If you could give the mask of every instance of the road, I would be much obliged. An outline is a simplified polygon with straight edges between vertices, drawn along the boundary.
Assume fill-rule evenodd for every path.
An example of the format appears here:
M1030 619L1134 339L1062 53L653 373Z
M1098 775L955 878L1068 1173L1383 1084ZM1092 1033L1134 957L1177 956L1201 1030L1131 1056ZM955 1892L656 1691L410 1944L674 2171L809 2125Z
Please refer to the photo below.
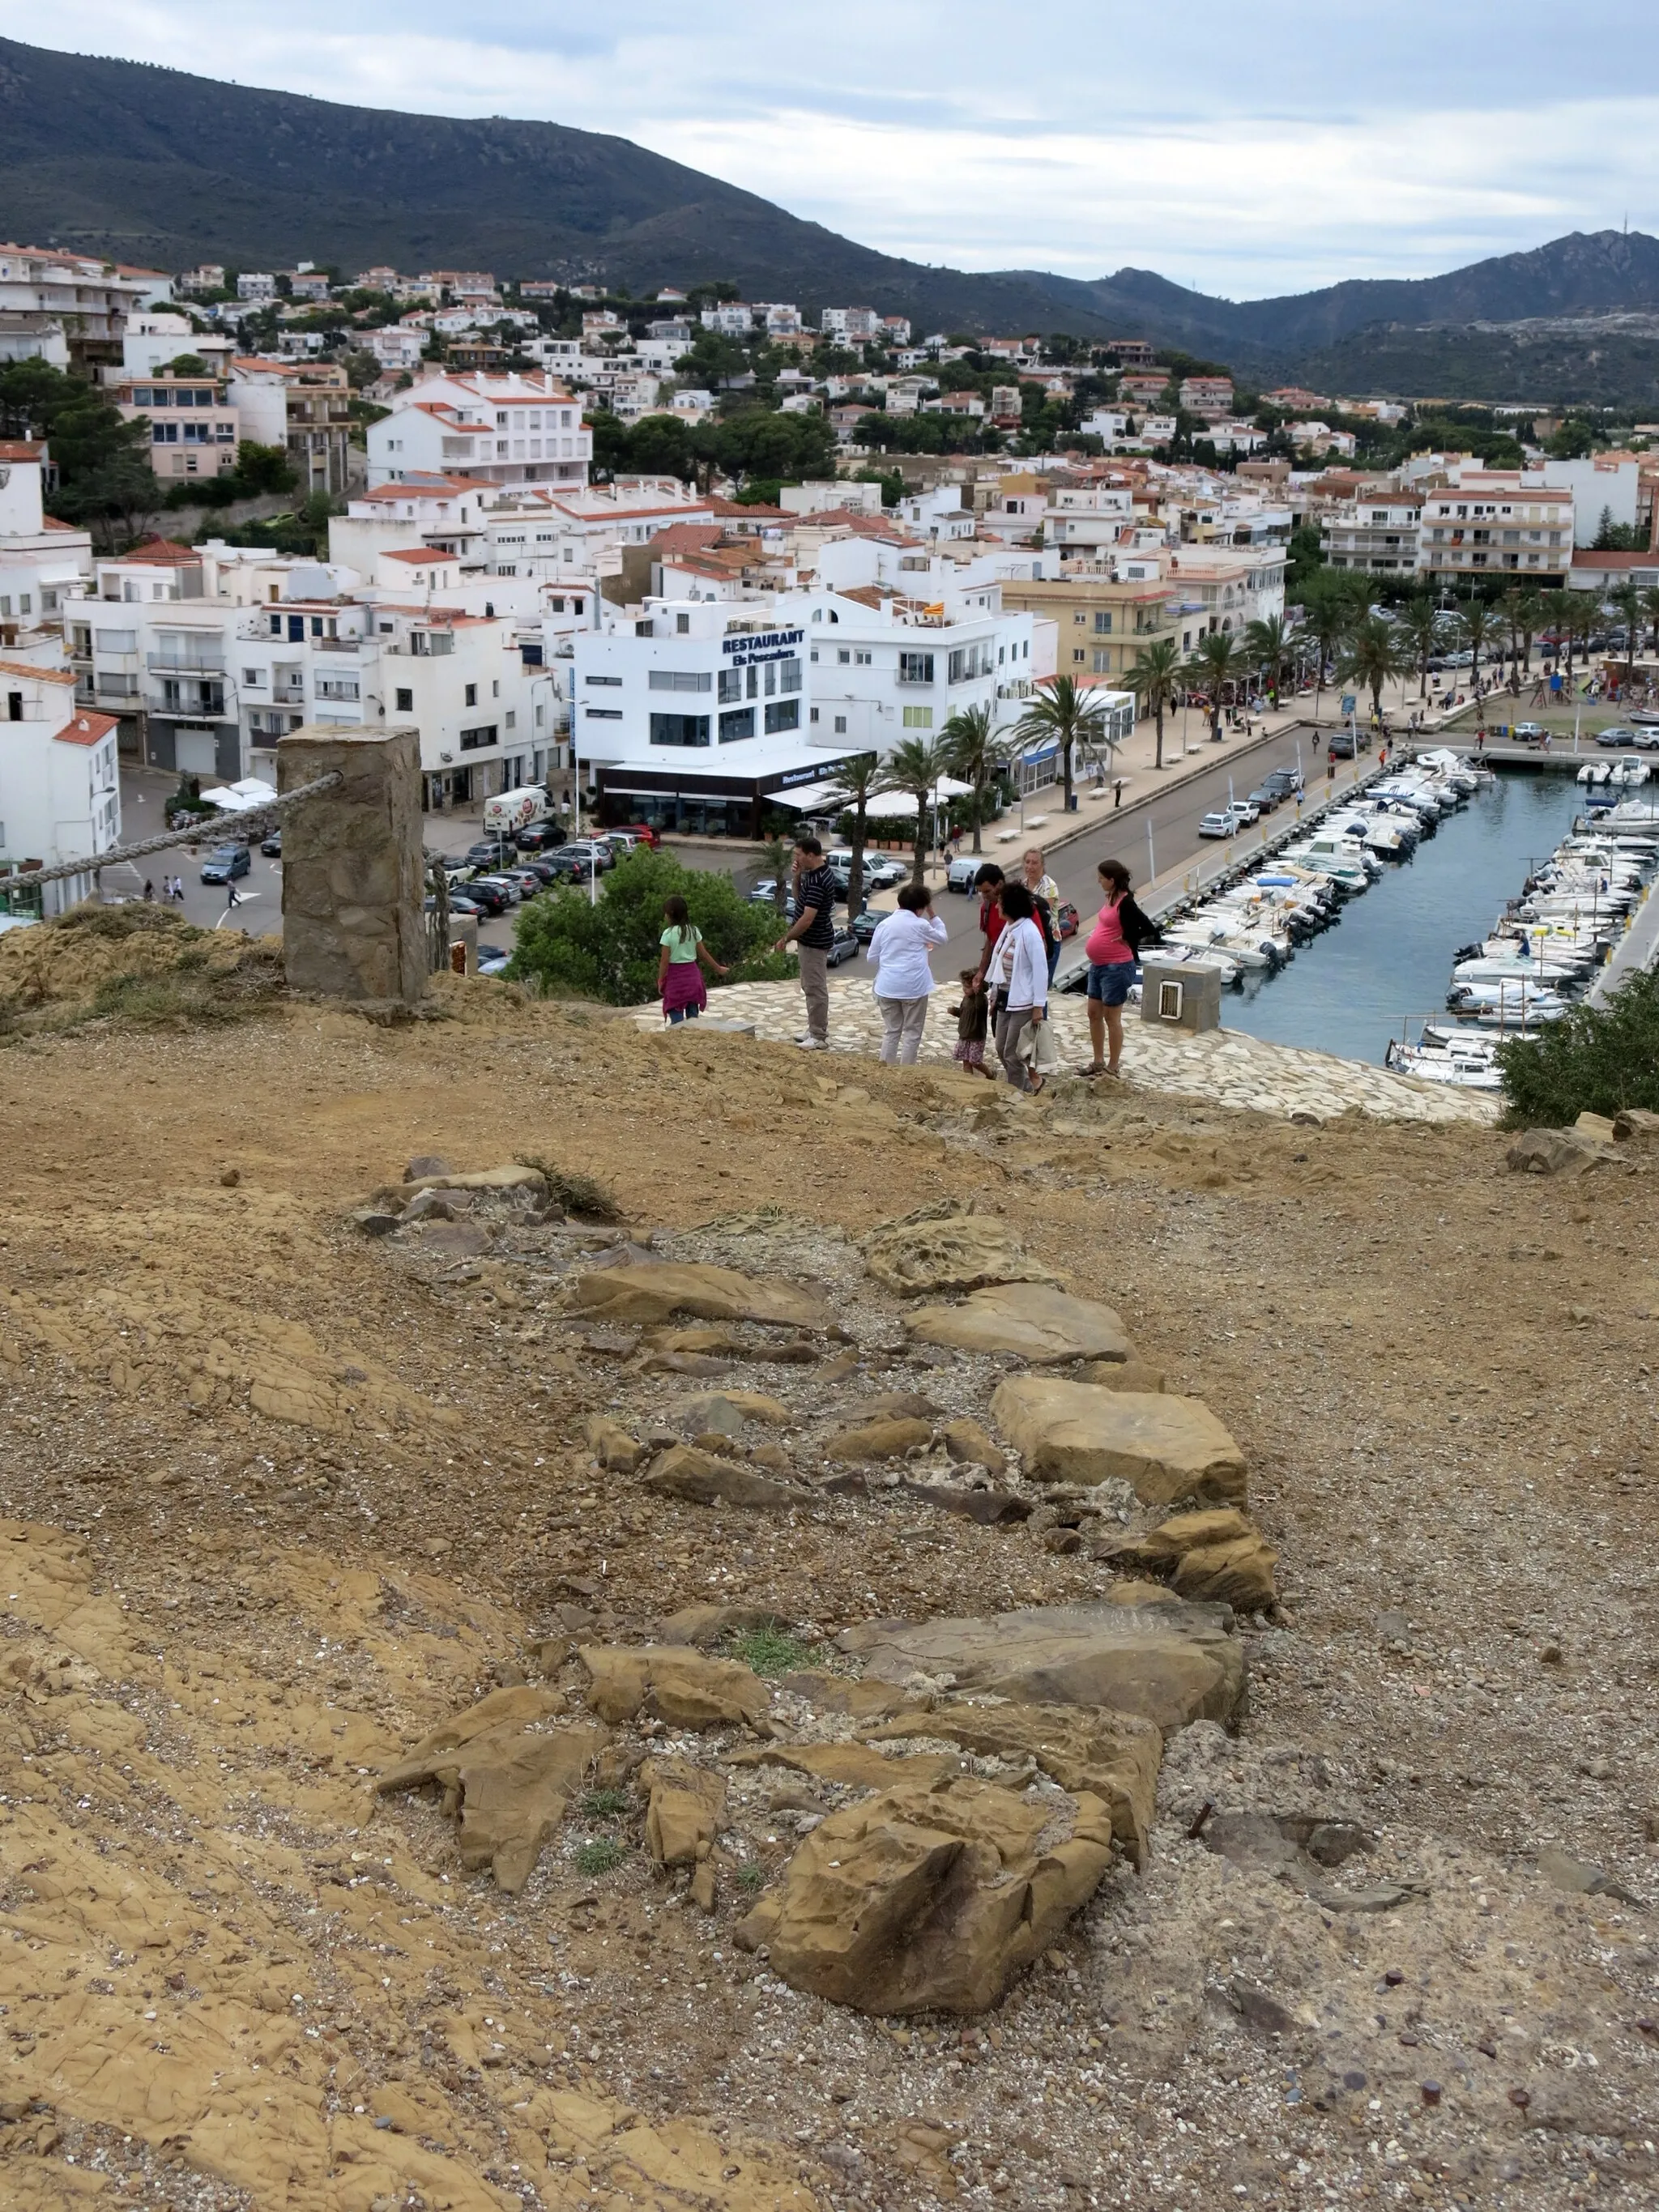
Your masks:
M178 846L149 856L138 862L104 872L104 891L131 896L140 891L147 876L159 892L165 877L177 874L184 879L185 898L172 908L198 927L235 928L252 935L281 933L281 864L266 860L253 843L250 874L235 881L239 906L228 910L226 886L200 884L200 866L215 844L238 840L233 817L220 817L197 847ZM179 787L176 775L135 768L125 762L121 766L122 843L136 842L166 830L165 805Z

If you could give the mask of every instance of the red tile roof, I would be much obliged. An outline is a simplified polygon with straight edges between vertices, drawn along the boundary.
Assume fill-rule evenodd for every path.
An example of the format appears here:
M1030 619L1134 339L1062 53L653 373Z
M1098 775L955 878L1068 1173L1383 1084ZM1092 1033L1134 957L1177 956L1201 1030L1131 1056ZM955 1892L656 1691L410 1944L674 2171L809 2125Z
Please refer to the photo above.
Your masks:
M0 673L50 683L73 685L76 680L73 672L40 666L28 663L0 659Z
M56 741L89 746L97 743L116 727L118 718L106 714L82 712L76 714L65 727L53 733Z
M46 450L45 443L21 441L0 441L0 461L16 462L42 461L45 458Z
M200 555L196 549L158 536L145 542L131 550L117 557L123 562L140 562L167 565L185 565L199 563Z
M380 557L426 564L452 561L457 557L453 555L428 549L398 549L384 551Z

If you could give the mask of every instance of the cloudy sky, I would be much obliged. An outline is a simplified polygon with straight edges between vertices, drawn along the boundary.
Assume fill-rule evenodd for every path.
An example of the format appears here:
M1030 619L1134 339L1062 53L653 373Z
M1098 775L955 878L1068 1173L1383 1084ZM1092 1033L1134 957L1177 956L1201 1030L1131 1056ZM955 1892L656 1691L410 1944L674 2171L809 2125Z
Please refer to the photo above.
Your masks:
M1425 275L1580 229L1620 226L1659 232L1659 92L1651 85L1651 0L1580 0L1569 10L1531 0L1264 0L1252 9L1192 0L1171 15L1137 0L1049 0L1039 9L982 0L838 0L820 10L738 0L702 9L658 0L597 9L586 0L483 0L460 9L422 0L285 0L276 8L234 0L59 0L46 22L38 5L0 0L0 33L70 50L126 57L324 98L424 112L538 117L619 134L747 187L875 247L966 269L1041 266L1083 277L1133 264L1236 299L1305 289L1348 276Z

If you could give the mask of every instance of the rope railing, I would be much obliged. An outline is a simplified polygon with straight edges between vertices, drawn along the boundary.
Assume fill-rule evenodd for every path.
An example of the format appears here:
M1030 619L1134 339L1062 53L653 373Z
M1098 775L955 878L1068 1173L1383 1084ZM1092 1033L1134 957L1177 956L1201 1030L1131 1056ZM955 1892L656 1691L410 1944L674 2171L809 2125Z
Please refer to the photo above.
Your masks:
M204 836L234 822L239 828L255 826L286 808L339 785L344 779L336 769L294 789L213 822L197 821L191 825L94 855L0 877L0 889L8 892L23 887L91 873L178 845L202 842Z

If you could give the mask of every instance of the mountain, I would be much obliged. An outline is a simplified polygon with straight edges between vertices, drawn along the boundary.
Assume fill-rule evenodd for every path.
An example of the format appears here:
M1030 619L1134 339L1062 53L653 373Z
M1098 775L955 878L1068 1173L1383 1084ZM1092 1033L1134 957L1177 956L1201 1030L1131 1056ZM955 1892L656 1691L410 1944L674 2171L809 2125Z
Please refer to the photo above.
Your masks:
M1578 234L1425 280L1352 280L1300 295L1240 302L1210 297L1133 266L1091 282L1028 269L970 274L887 256L620 137L538 121L452 118L348 106L119 60L69 55L0 39L0 236L177 269L209 258L246 268L288 265L302 255L345 266L486 266L503 274L608 280L638 291L658 283L729 278L750 297L793 299L806 308L864 300L929 329L1142 337L1232 364L1245 377L1320 379L1342 391L1445 392L1449 396L1522 397L1651 399L1659 349L1645 330L1613 331L1618 319L1659 313L1659 241L1641 233Z

